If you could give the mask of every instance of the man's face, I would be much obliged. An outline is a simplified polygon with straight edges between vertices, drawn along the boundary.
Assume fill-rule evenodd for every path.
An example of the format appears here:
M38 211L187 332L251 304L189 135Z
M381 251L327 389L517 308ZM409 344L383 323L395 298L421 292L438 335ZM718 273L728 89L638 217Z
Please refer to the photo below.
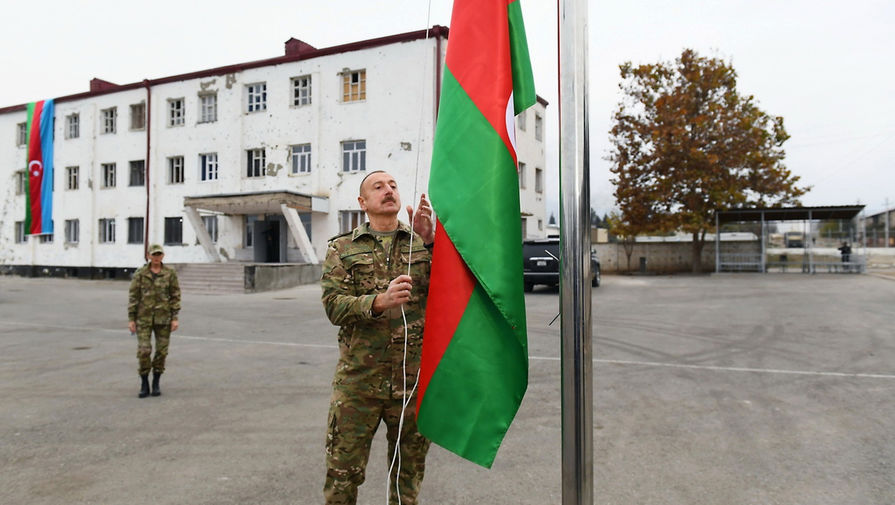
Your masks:
M150 256L150 260L153 265L160 265L162 262L164 255L164 253L155 253Z
M392 176L384 172L371 174L363 184L358 199L361 209L369 215L397 215L401 208L401 202L396 182Z

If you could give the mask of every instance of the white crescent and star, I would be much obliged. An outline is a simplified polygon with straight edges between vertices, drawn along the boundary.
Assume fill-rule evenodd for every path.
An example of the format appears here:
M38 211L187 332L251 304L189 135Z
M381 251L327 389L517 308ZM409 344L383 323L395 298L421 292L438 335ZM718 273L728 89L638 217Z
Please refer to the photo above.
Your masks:
M29 163L29 170L31 170L33 166L33 165L37 164L37 168L32 171L32 175L36 177L40 175L43 167L41 161L37 160L34 160Z

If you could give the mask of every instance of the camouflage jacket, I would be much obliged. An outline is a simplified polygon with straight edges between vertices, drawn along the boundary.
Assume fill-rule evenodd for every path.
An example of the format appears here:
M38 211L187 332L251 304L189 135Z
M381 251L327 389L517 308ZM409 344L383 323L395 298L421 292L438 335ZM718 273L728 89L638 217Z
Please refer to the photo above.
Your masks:
M375 236L370 232L369 223L365 223L350 232L333 238L329 243L321 280L323 305L329 320L340 328L338 337L340 356L333 384L334 388L371 398L402 398L413 389L420 361L425 309L428 290L431 255L419 237L415 235L410 249L410 226L400 223L389 252L385 251ZM404 306L408 329L408 342L406 372L406 393L401 375L404 349L404 327L400 306L374 316L371 307L375 296L386 291L390 281L399 275L407 274L409 258L411 265L410 272L413 282L410 301Z
M135 321L139 325L164 325L178 319L178 314L181 308L181 293L177 275L174 269L163 265L161 271L157 277L152 276L148 263L135 272L129 290L128 317L129 321Z

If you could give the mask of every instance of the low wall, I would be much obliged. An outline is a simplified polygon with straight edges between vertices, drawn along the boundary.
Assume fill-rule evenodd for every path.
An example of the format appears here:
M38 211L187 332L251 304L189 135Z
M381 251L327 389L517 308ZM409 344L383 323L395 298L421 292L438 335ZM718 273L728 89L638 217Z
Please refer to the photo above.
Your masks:
M594 244L593 248L596 252L601 265L601 272L606 273L640 272L640 258L646 258L646 272L651 273L669 273L692 272L692 242L638 242L633 245L629 270L624 245L620 243L608 243ZM726 253L734 253L738 252L747 253L754 252L758 246L754 241L735 242L725 241L722 245L722 250ZM703 272L713 272L715 268L715 242L707 241L702 251L702 266Z
M287 288L299 285L316 283L320 280L322 272L322 264L255 264L245 266L245 282L246 292L260 292Z

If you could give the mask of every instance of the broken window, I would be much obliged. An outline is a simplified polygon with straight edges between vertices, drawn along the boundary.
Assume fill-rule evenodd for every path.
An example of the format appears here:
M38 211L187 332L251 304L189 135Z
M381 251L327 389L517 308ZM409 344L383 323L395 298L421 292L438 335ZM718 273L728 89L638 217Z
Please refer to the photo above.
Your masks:
M218 180L218 157L217 153L207 153L199 155L200 173L200 181Z
M145 103L139 103L130 105L130 130L143 130L145 127Z
M259 149L253 149L247 150L247 177L262 177L266 175L265 156L265 152L263 148Z
M168 184L177 184L184 183L184 160L183 156L168 157Z
M101 185L102 188L112 188L116 186L116 163L105 163L101 165L101 170L102 174Z
M293 106L311 105L311 75L308 75L297 77L292 79L293 91Z
M266 93L266 83L257 83L253 84L246 85L247 93L247 112L254 112L266 110L266 102L267 98Z
M112 107L110 108L101 110L101 130L103 134L114 134L117 130L117 107Z
M354 71L347 71L342 73L343 95L343 102L365 100L366 96L366 84L365 70L356 70Z

